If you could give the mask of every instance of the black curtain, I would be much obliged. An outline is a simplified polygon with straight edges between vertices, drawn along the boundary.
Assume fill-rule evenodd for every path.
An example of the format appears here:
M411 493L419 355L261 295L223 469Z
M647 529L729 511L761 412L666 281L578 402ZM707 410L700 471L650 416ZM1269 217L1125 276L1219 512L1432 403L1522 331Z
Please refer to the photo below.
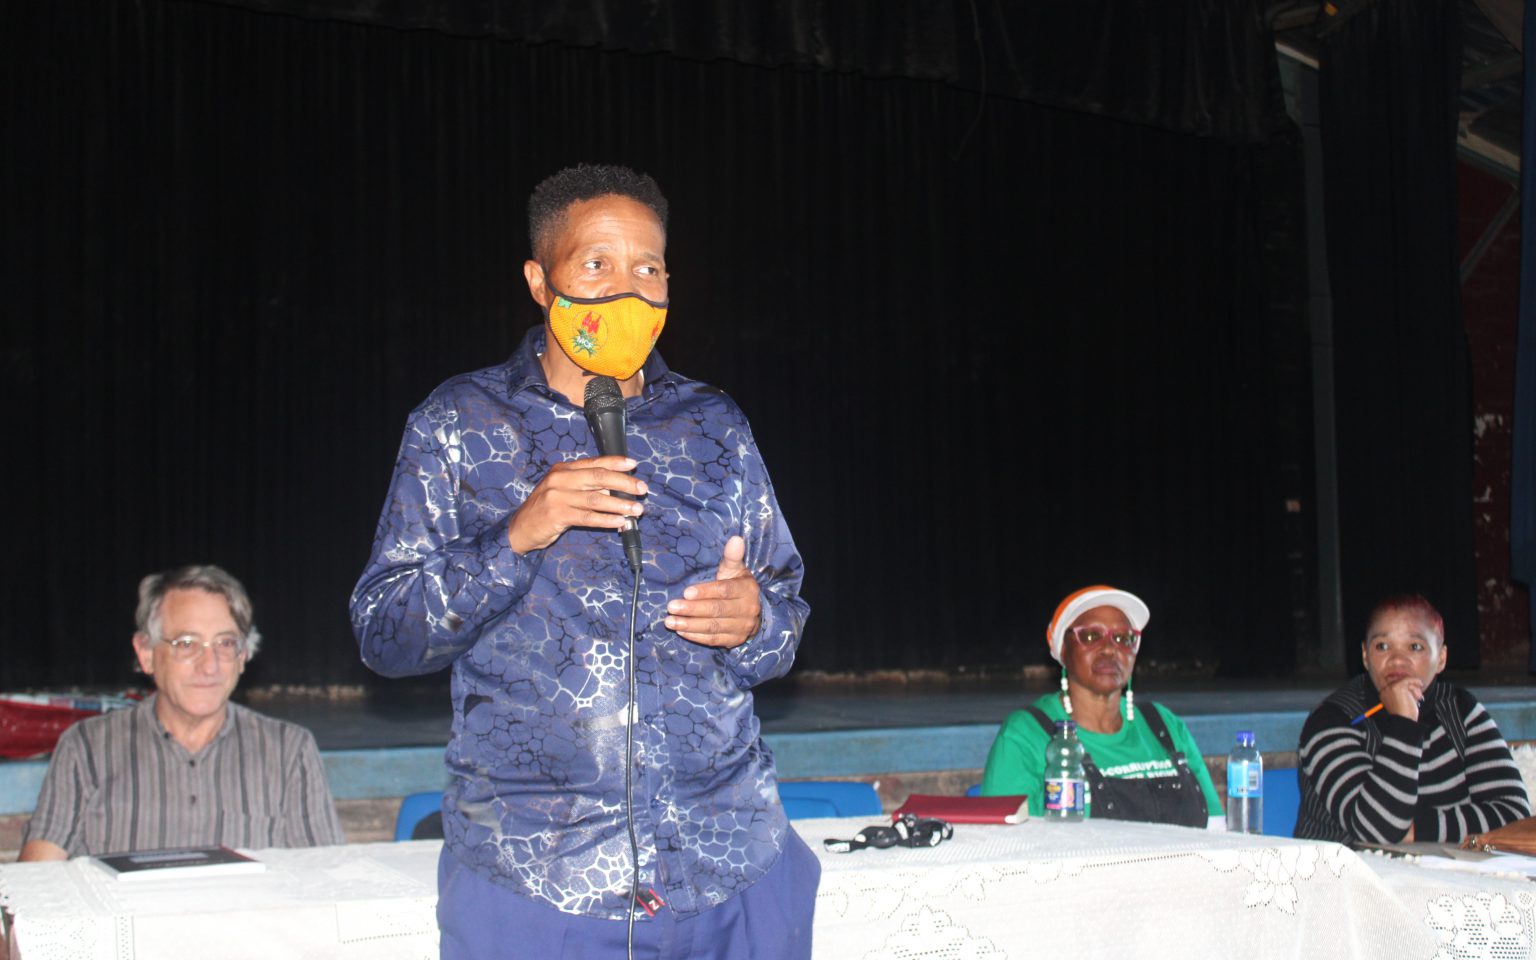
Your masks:
M366 554L407 411L448 375L500 361L537 317L523 283L525 194L541 176L577 160L620 161L655 174L674 202L668 255L674 308L660 349L675 369L725 387L749 413L807 565L812 614L799 666L823 670L1011 668L1046 661L1042 630L1061 595L1100 580L1142 592L1155 612L1143 663L1173 660L1247 674L1289 670L1309 575L1296 546L1311 514L1286 511L1286 500L1310 501L1305 322L1297 305L1297 153L1280 117L1271 48L1263 109L1272 138L1196 136L941 82L311 20L204 2L0 2L6 399L15 420L3 491L11 510L0 687L125 682L136 578L171 563L218 561L250 586L267 642L246 683L375 683L357 662L344 608Z
M1515 363L1514 412L1511 465L1511 579L1525 585L1530 615L1529 623L1536 627L1536 243L1523 243L1520 252L1520 295ZM1536 70L1527 70L1523 79L1521 156L1536 157ZM1536 165L1526 164L1520 170L1521 210L1520 228L1523 237L1536 237ZM1525 17L1522 24L1522 52L1536 44L1536 17ZM1536 674L1536 642L1530 644L1528 671Z
M637 3L632 0L526 0L513 4L492 0L202 0L317 19L638 53L667 53L686 58L942 81L971 89L1191 133L1247 142L1267 140L1283 123L1271 95L1277 92L1273 39L1254 0L1181 0L1152 4L1137 0L1081 0L1072 4L1008 3L991 0L766 0L745 5L732 0L683 0Z
M1455 148L1461 74L1461 15L1455 0L1357 5L1324 26L1320 88L1329 269L1334 306L1342 583L1347 661L1359 670L1359 647L1372 606L1390 594L1421 592L1443 613L1451 665L1474 668L1479 662L1472 518L1472 427L1468 347L1460 313L1456 223Z

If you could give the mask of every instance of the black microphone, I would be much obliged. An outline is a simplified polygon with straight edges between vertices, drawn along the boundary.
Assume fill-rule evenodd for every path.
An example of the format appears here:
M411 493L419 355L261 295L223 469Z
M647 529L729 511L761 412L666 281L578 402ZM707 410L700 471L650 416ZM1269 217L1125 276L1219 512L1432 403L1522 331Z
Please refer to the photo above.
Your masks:
M591 432L596 439L600 454L604 456L627 456L625 431L626 417L623 398L614 377L598 375L591 378L584 389L584 413ZM636 518L628 518L627 524L621 531L623 546L630 567L637 575L641 567L641 542ZM613 490L611 495L635 501L634 495Z

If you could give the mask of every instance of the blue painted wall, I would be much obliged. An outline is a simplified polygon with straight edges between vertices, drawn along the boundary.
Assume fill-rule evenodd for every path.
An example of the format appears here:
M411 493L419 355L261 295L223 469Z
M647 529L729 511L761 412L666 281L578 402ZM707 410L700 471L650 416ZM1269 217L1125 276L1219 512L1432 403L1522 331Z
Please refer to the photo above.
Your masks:
M787 732L764 736L775 754L781 779L875 776L886 774L982 768L997 727L994 723L947 726L818 732ZM339 799L396 797L419 791L442 789L448 781L440 746L391 749L322 751L334 796ZM1298 712L1183 717L1205 756L1225 756L1239 728L1253 730L1262 751L1270 754L1294 751L1306 713ZM0 763L0 814L28 812L33 808L47 764L44 760ZM1509 740L1536 740L1536 702L1484 703Z

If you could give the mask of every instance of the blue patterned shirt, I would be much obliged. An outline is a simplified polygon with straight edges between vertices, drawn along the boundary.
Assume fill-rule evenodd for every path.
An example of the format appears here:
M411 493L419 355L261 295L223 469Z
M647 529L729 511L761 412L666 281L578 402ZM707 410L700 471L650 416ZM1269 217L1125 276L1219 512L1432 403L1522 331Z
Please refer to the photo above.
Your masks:
M452 378L411 413L371 554L351 601L352 620L364 663L385 676L424 674L452 665L453 728L445 759L454 779L445 802L445 843L458 858L498 883L571 914L624 918L632 868L624 807L627 629L633 579L615 531L572 527L546 548L518 555L508 546L507 521L553 464L597 454L582 411L549 388L539 363L545 329L534 327L507 363ZM653 887L679 916L697 913L747 888L774 864L787 834L770 752L760 738L750 687L789 671L809 607L798 595L803 569L744 414L722 391L670 372L654 351L645 367L643 395L626 400L628 453L650 490L639 523L644 549L636 629L637 699L633 790L642 887ZM664 627L665 606L689 584L713 580L727 538L740 533L746 540L746 565L761 587L761 629L743 645L726 651L688 642Z

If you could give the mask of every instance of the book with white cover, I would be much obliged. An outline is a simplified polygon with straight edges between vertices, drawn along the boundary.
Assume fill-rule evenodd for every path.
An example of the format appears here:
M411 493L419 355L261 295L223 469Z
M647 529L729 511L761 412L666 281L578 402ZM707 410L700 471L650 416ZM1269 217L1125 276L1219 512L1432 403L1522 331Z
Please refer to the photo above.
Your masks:
M117 875L119 881L137 881L232 874L259 873L266 869L265 863L222 845L148 850L125 853L102 854L94 858Z

